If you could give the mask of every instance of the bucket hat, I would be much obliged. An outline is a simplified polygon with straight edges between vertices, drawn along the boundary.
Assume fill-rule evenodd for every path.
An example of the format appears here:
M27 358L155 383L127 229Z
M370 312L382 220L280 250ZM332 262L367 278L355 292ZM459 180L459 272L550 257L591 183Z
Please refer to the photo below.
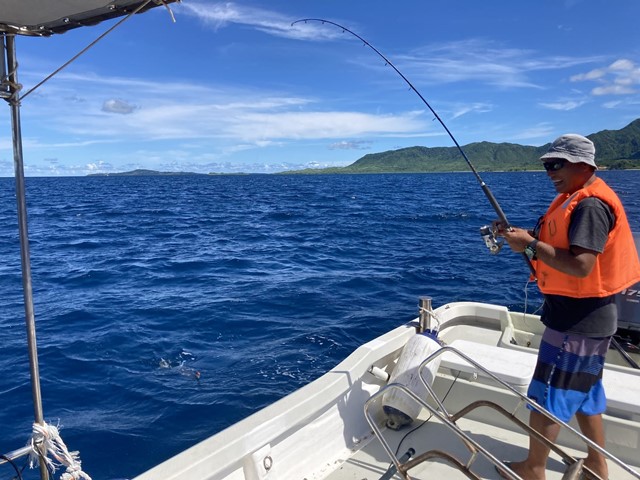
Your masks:
M540 157L541 162L551 158L557 158L564 159L572 163L585 163L596 168L595 157L595 147L592 141L582 135L574 134L565 134L556 139L551 145L547 153Z

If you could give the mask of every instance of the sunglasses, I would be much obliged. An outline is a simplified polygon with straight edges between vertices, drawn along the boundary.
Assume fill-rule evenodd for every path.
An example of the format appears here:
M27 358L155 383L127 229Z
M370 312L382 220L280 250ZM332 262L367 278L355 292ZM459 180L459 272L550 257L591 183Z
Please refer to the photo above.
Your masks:
M566 160L562 159L554 159L556 160L545 162L543 162L543 167L544 167L546 171L557 171L563 168L566 163Z

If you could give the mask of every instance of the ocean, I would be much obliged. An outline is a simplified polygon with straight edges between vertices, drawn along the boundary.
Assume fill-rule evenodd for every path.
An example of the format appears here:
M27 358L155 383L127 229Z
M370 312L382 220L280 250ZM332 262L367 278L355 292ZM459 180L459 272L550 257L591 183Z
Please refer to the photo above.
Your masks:
M472 173L438 174L179 176L26 178L33 286L43 406L46 422L59 425L62 437L71 450L79 450L85 471L96 480L131 478L306 384L340 362L360 344L416 317L419 296L431 295L435 307L448 302L470 300L499 303L518 310L534 311L542 302L534 284L527 287L528 268L520 255L505 248L497 255L490 254L478 232L496 216ZM0 438L0 453L21 448L30 438L33 416L24 317L14 179L0 178L0 326L3 332L3 347L0 351L0 422L5 432ZM531 228L555 194L545 172L482 173L512 224ZM640 171L608 171L599 173L620 194L635 232L640 230ZM0 466L0 479L15 475L10 465ZM35 469L23 478L39 478Z

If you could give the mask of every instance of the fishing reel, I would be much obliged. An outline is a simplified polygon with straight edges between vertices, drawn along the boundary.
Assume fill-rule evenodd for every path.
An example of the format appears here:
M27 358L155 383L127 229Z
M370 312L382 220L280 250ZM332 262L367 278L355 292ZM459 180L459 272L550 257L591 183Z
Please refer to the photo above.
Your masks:
M483 225L485 226L480 227L480 233L485 243L491 254L498 254L504 244L504 239L498 240L496 235L497 231L493 227L488 225Z

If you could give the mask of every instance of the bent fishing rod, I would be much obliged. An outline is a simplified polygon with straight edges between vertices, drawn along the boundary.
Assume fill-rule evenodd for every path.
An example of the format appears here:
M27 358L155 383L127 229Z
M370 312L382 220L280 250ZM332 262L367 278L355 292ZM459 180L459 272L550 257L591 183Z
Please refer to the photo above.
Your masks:
M292 22L292 26L298 23L318 22L335 26L352 35L361 41L385 61L385 65L389 65L407 84L418 96L427 107L442 126L452 140L479 183L485 195L501 221L507 229L512 228L504 212L488 186L483 180L452 133L440 117L423 96L407 78L388 58L364 38L351 30L335 22L319 18L306 18ZM497 253L502 245L496 245L493 235L489 227L482 227L481 232L488 246L493 253ZM526 262L533 276L535 277L535 270L530 260L523 251L522 255ZM490 240L485 236L490 235ZM494 240L493 246L489 245Z

